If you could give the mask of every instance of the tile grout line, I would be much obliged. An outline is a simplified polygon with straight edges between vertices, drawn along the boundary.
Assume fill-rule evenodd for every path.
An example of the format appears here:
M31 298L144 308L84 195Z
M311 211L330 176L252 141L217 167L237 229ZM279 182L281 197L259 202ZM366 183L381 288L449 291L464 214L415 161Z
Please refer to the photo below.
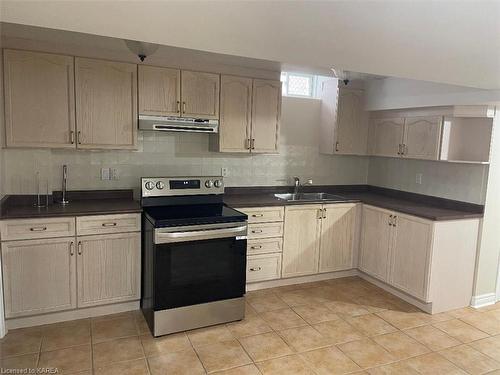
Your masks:
M138 335L138 339L139 339L142 350L143 356L144 356L144 360L146 364L146 368L149 375L152 373L150 368L149 363L144 346L140 329L137 319L137 318L134 314L133 320L134 318L134 323L136 327L136 331Z

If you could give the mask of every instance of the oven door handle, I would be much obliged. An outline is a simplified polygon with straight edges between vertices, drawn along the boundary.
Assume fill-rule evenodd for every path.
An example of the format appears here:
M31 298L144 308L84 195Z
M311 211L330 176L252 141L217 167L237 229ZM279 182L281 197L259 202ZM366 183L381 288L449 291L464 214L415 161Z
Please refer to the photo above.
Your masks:
M247 232L247 226L246 225L242 226L216 229L192 231L170 232L155 232L155 244L182 242L202 240L210 239L225 238L240 236L246 236Z

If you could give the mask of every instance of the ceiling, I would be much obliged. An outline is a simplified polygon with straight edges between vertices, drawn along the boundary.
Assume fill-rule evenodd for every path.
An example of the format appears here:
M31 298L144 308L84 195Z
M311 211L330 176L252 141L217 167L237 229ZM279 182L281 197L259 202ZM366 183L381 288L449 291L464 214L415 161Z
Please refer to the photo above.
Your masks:
M253 1L90 1L83 0L63 1L23 1L1 0L0 5L0 21L38 26L156 43L166 45L255 59L280 62L282 66L306 66L318 71L327 70L332 67L384 76L391 76L491 89L500 89L500 2L496 1Z

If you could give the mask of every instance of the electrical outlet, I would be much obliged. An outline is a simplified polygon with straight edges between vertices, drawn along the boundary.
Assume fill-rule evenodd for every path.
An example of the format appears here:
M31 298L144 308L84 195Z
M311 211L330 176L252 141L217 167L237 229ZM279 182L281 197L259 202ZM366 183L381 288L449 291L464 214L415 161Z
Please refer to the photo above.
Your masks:
M110 168L101 168L101 180L110 180Z
M119 176L118 169L116 168L110 168L110 180L119 180Z
M225 177L228 176L229 172L227 167L222 167L221 170L221 176Z
M422 180L423 174L421 173L417 173L416 176L416 184L422 184Z

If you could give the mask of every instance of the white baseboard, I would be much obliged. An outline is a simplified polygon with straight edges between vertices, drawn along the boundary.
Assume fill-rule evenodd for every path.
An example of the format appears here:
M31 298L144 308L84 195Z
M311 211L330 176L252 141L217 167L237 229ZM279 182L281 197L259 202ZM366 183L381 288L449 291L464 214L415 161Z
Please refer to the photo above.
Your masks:
M247 291L251 291L270 288L304 283L320 281L337 278L353 276L359 275L357 269L350 269L352 270L339 271L298 277L286 278L274 280L264 281L251 283L247 283L246 288Z
M486 306L492 305L496 303L496 294L494 293L489 293L485 294L476 296L472 296L471 301L471 306L475 308L485 307Z
M138 310L140 306L139 301L133 301L129 302L125 302L108 305L85 308L59 312L45 314L33 316L6 319L6 325L7 329L12 329L36 326L72 320L87 318L97 316L119 313L129 311Z

